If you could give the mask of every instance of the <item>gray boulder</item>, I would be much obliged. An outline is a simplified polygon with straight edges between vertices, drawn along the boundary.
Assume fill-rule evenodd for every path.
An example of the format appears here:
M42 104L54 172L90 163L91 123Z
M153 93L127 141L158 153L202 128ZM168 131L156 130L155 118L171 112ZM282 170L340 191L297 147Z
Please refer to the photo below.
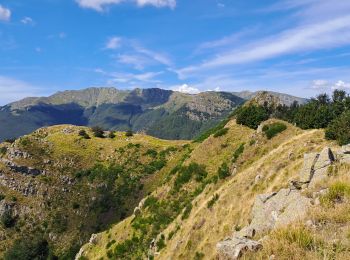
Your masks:
M249 251L253 252L257 251L262 248L262 244L259 242L249 239L245 238L233 237L232 238L228 238L223 241L219 242L217 245L218 259L221 260L235 260L240 258L245 252Z

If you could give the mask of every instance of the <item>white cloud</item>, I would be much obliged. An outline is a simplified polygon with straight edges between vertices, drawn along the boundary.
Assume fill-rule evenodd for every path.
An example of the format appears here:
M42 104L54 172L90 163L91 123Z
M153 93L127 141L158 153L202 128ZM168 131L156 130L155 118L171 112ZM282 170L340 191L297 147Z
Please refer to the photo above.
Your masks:
M152 5L159 8L163 7L167 7L172 8L172 9L176 7L176 0L136 0L137 4L137 5L142 6L148 5Z
M111 85L115 84L116 83L137 83L135 82L144 83L158 83L162 82L158 80L155 78L163 73L164 72L149 72L137 74L129 73L125 73L107 72L99 68L93 70L97 73L102 74L108 77L107 83Z
M24 17L21 21L21 23L25 24L26 25L34 25L34 20L32 18L28 17Z
M171 66L172 64L171 60L164 54L147 49L139 45L135 44L134 43L134 48L136 52L143 54L148 57L159 63L164 65Z
M313 80L311 86L312 89L325 89L329 88L329 87L331 83L327 80L319 79L317 80Z
M9 21L11 17L11 13L10 9L3 7L5 6L0 5L0 21Z
M350 43L350 14L321 23L301 26L293 29L287 30L279 34L247 44L245 48L235 48L226 52L217 54L214 58L208 60L197 66L192 66L184 68L178 71L180 77L185 77L197 71L210 69L224 66L244 64L273 58L283 55L292 54L307 51L312 51L329 48L343 46Z
M141 7L148 5L154 6L158 8L167 7L171 8L172 9L176 7L176 0L76 0L80 7L93 9L100 12L103 12L107 6L115 4L119 4L125 2L131 2L136 4Z
M15 79L0 75L0 105L4 105L18 100L27 97L41 95L46 94L48 93L44 93L43 89L36 87L33 86L25 82Z
M105 48L107 49L111 49L113 50L121 47L122 39L119 37L111 37L107 42Z
M200 90L198 88L192 87L187 84L182 84L184 85L177 86L172 88L172 90L184 93L191 94L196 94L200 93Z
M350 89L350 83L347 83L341 80L340 80L336 82L332 87L333 90L338 89Z

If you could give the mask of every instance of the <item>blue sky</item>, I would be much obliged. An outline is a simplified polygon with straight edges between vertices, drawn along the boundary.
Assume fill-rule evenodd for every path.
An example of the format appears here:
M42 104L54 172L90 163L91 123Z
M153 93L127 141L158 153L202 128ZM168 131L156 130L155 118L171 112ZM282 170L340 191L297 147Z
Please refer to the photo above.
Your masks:
M60 90L84 88L94 86L112 86L122 89L158 87L193 93L210 90L234 91L263 89L288 93L299 96L309 97L321 92L328 92L335 88L350 89L350 0L332 1L318 0L135 0L0 0L0 105L28 96L48 95Z

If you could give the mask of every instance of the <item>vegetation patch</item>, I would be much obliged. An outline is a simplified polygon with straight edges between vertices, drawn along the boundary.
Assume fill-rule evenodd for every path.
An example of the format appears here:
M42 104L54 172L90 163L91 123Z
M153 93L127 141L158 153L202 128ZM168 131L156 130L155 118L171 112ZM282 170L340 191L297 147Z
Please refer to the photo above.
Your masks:
M268 139L271 139L280 133L286 130L287 128L287 127L284 123L278 122L270 124L267 125L264 125L262 130L265 134Z
M219 195L217 194L215 194L209 202L208 200L207 206L210 210L218 200L219 199Z
M241 154L243 154L245 146L245 143L242 143L235 151L233 155L232 160L233 163L237 162L237 161Z
M219 137L227 134L229 130L229 128L223 128L219 130L214 134L215 139L216 138L218 138Z
M322 205L325 206L332 206L336 203L339 203L343 201L345 197L350 197L350 185L346 183L340 182L338 182L330 186L328 193L323 196L322 196L320 200Z
M253 129L257 129L258 127L261 123L269 118L269 114L266 108L265 108L261 106L254 105L251 105L247 106L243 106L238 109L236 113L236 117L238 125L239 124L241 124Z

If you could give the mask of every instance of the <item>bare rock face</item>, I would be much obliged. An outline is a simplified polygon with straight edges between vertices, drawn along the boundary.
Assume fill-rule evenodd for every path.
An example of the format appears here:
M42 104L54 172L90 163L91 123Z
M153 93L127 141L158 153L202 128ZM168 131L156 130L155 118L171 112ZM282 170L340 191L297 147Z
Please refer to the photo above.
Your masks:
M315 153L311 153L307 154L304 154L304 164L302 169L299 175L299 179L301 183L302 182L307 183L311 181L312 175L314 170L314 166L317 160L319 155Z
M283 189L276 193L258 195L255 201L252 211L252 220L249 226L246 227L240 231L240 235L247 236L251 234L259 233L269 231L276 227L285 226L292 222L302 218L305 216L308 209L311 204L311 200L301 195L300 191L296 190L287 189Z
M217 244L218 258L220 260L235 260L240 258L245 252L250 251L254 252L257 251L262 248L262 244L259 242L245 238L234 237L232 238L227 238L226 240L222 241Z
M338 153L337 155L337 159L342 163L345 163L350 164L350 144L343 146L342 147Z
M40 170L30 167L18 165L15 163L9 160L5 159L1 159L2 162L9 168L13 171L17 173L24 174L22 175L37 176L42 174L42 172Z
M318 182L328 176L327 175L328 167L335 161L335 157L332 151L329 147L325 147L320 153L310 153L304 155L304 165L299 175L299 179L301 183L305 183L309 185L314 186Z

